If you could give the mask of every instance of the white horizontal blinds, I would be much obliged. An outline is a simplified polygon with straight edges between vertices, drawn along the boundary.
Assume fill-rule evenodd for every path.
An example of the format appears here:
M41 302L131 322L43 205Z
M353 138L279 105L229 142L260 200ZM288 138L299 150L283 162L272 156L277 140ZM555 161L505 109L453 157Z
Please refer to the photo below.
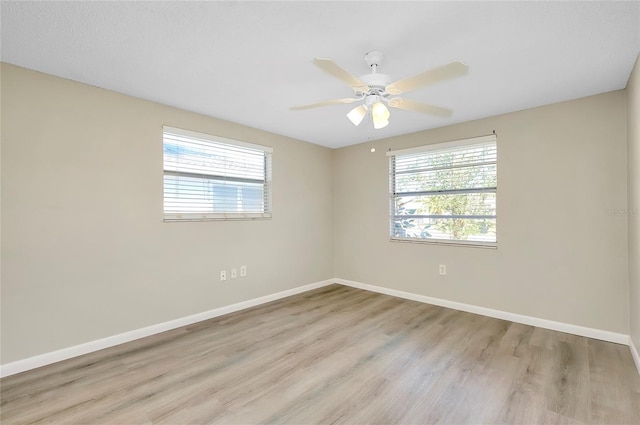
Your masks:
M254 218L271 217L271 155L270 148L215 137L173 128L165 127L163 136L164 154L164 206L165 220L247 219Z
M480 138L410 149L390 153L390 177L391 237L403 239L431 239L479 242L496 242L497 150L495 135Z

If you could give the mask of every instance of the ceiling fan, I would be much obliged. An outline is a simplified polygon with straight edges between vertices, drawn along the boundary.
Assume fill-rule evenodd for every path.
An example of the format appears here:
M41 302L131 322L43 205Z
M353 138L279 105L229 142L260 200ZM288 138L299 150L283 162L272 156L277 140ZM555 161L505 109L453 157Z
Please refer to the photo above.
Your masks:
M385 105L395 108L448 118L452 114L451 110L395 96L428 85L467 74L468 68L465 64L457 61L432 69L410 77L392 82L388 75L377 73L377 69L383 58L383 54L377 50L366 53L364 59L371 69L370 73L357 78L346 71L330 59L322 58L313 59L314 64L324 71L348 84L354 91L356 97L330 100L301 106L291 107L290 110L301 110L336 104L347 104L361 101L362 103L350 111L347 116L352 123L358 126L370 111L374 128L378 129L386 127L389 123L390 112Z

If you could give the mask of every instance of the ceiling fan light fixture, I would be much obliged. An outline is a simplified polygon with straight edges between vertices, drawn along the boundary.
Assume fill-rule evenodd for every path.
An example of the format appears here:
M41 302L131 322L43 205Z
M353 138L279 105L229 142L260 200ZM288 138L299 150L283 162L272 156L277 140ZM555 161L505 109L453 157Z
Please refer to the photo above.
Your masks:
M380 129L386 127L389 123L389 121L387 120L375 120L374 118L373 123L375 129Z
M386 106L382 102L378 101L378 102L374 103L371 110L372 112L372 116L373 124L375 129L380 129L386 127L389 123L390 112Z
M388 109L382 102L378 101L378 102L374 103L372 107L372 115L375 121L377 119L380 120L388 120L390 116L390 113Z
M351 110L347 115L349 119L355 126L359 126L359 125L362 121L366 115L368 109L366 105L363 104Z

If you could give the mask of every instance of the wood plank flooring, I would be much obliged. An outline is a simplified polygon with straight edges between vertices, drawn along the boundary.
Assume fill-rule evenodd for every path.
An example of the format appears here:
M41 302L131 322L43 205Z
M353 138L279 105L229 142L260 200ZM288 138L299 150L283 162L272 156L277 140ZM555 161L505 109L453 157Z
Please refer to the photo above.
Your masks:
M68 424L330 424L640 424L640 381L628 347L471 314L337 285L334 285L2 379L0 417L3 424L63 423Z

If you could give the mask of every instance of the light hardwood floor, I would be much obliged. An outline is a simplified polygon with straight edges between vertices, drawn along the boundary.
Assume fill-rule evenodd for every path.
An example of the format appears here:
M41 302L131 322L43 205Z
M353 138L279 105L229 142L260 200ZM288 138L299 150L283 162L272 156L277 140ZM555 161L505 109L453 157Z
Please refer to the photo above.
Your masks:
M83 424L248 424L261 423L318 424L341 423L366 424L480 424L640 424L640 381L628 347L410 301L333 284L313 291L2 379L0 417L3 424L56 423Z

